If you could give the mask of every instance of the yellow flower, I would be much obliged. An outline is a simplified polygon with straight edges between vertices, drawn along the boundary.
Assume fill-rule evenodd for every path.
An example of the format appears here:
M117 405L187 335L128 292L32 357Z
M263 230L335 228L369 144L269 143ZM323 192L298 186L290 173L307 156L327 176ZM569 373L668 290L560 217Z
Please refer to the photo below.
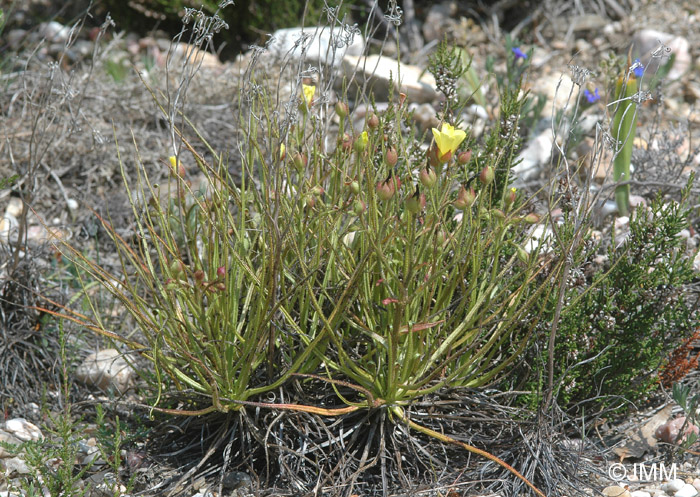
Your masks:
M360 135L360 136L356 138L354 145L356 152L360 152L364 151L368 143L369 139L369 137L367 131L363 131Z
M456 129L448 123L443 123L440 131L436 128L432 128L433 133L438 150L438 156L441 161L446 162L450 159L464 139L466 138L466 133L460 129Z
M307 107L310 107L316 90L316 86L302 84L303 93L305 102L306 102Z
M184 165L178 160L176 156L170 156L169 161L172 173L184 178L186 171Z

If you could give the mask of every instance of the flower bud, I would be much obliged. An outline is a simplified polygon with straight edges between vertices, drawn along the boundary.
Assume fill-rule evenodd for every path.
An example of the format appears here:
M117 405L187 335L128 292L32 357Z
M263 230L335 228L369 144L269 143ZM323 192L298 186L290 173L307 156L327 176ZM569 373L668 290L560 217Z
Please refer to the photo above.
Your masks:
M427 164L426 168L422 169L419 174L419 179L421 183L424 187L431 188L436 184L437 180L437 175L434 168Z
M378 197L382 200L386 201L392 198L395 194L396 190L400 188L400 180L394 177L392 172L390 172L386 180L380 181L377 185L376 189Z
M393 146L389 146L386 151L386 155L385 157L387 164L391 167L395 166L396 165L398 160L398 156L396 150Z
M439 161L442 163L446 163L450 161L452 158L452 151L447 151L446 153L441 156L439 156ZM439 154L439 150L437 153Z
M341 147L343 151L348 152L350 151L353 145L352 137L348 134L346 132L343 136L341 143Z
M528 224L536 224L540 221L540 217L538 214L534 213L530 213L522 218L522 221Z
M368 126L372 129L376 129L379 125L379 120L378 116L374 113L372 113L367 122Z
M473 152L469 149L458 154L457 158L457 162L461 165L465 165L470 161L472 153Z
M314 195L309 195L305 197L304 201L305 207L312 209L314 207L316 203L316 199Z
M453 204L457 209L464 210L468 209L472 206L475 201L476 197L476 193L472 187L467 188L462 186L460 190L456 199Z
M491 210L491 212L492 216L499 220L504 220L505 218L505 214L502 210L495 208Z
M226 270L225 266L221 266L217 268L217 276L220 278L224 278L226 275Z
M282 143L280 146L279 155L280 161L284 161L284 160L286 157L286 148L284 144Z
M448 241L446 233L442 230L441 229L436 232L436 239L438 246L442 246Z
M321 186L320 185L316 185L311 189L311 193L314 195L322 195L325 193L325 189Z
M249 238L245 237L247 238L242 238L239 243L240 243L240 247L244 253L246 253L250 250L251 246L251 242Z
M356 195L360 192L360 185L358 181L354 180L349 184L349 188L351 192L352 193Z
M335 111L338 116L342 118L344 118L348 115L349 111L349 108L346 102L338 101L335 105Z
M516 245L516 252L518 259L522 262L526 264L529 262L529 255L525 249L521 246L520 245Z
M517 191L515 187L513 187L506 193L505 198L505 204L507 208L511 207L514 203L515 201L517 196L516 191Z
M205 278L205 274L203 270L199 269L195 271L193 275L194 279L197 284L201 284L204 282Z
M436 145L434 145L428 149L427 155L428 161L430 166L434 168L441 166L441 163L438 155L439 153Z
M362 200L358 199L356 199L353 204L353 211L355 215L360 216L366 211L366 205Z
M183 262L179 260L173 260L169 266L170 273L177 278L179 278L184 275L186 268Z
M410 196L406 199L406 209L411 213L415 214L421 211L425 207L426 203L426 199L425 194L420 193L419 187L416 184L416 188L414 194Z
M399 94L399 107L403 106L404 103L407 97L407 96L405 93L401 92Z
M376 191L379 198L384 201L391 199L395 192L393 185L388 181L381 181L377 184Z
M494 181L495 175L493 168L489 166L485 166L482 170L479 175L479 179L483 185L488 185Z
M293 161L295 167L296 167L298 171L305 169L308 163L308 159L305 153L298 152L294 154Z

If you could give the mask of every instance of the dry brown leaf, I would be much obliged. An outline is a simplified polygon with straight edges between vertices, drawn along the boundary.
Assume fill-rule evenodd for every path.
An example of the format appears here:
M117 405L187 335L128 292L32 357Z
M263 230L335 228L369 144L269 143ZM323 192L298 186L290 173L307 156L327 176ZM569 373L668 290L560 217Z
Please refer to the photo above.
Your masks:
M644 455L644 453L653 450L657 444L657 440L654 436L656 429L668 420L672 412L672 406L668 405L660 411L640 427L636 427L626 431L627 442L622 446L613 449L622 462L627 458L638 458Z

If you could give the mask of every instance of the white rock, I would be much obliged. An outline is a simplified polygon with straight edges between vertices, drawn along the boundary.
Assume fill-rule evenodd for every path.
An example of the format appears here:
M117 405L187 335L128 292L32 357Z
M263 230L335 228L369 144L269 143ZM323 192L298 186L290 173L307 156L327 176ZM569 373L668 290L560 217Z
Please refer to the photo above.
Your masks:
M65 43L71 35L71 29L55 21L42 23L39 27L39 32L40 36L44 37L50 42Z
M409 111L413 112L414 119L424 131L433 127L437 127L440 123L439 119L436 116L436 112L432 104L426 103L419 104L413 103L409 105Z
M698 495L698 491L693 485L685 483L675 494L674 493L675 497L694 497Z
M170 62L171 65L177 67L185 63L193 67L200 67L219 72L223 70L223 66L217 55L184 42L180 42L175 44L172 50L172 59Z
M614 224L615 231L614 235L615 247L618 248L622 246L626 242L630 235L629 217L627 216L616 217Z
M339 26L332 29L325 27L290 28L277 30L273 35L267 47L271 54L281 57L290 57L294 60L300 59L305 48L305 60L318 66L323 65L339 66L345 55L362 55L364 48L364 39L361 34L351 32Z
M523 246L523 249L529 254L535 251L539 248L540 250L540 255L546 253L552 250L553 238L553 233L551 229L540 224L534 227L528 240Z
M695 478L692 483L692 484L700 493L700 480L699 478Z
M19 226L19 223L16 217L10 214L6 213L0 220L0 242L10 242L14 234L14 238L16 238L16 232Z
M20 445L22 442L12 434L2 430L0 430L0 442L15 445ZM10 457L14 454L0 445L0 458L5 458Z
M640 490L637 490L630 493L631 497L651 497L651 494L648 492Z
M544 94L547 99L542 112L543 118L550 118L558 111L566 109L571 111L576 103L577 92L574 84L569 75L565 74L553 73L533 82L532 88L534 89L533 94Z
M602 494L607 497L630 497L630 492L626 489L622 487L615 485L613 486L608 486L602 490Z
M462 120L467 124L471 125L471 137L478 137L482 135L486 126L486 123L489 117L488 113L484 107L476 104L471 104L461 115Z
M14 418L5 422L4 430L23 442L30 441L40 441L44 439L44 437L40 429L35 425L22 418Z
M401 63L390 57L377 55L363 56L346 55L343 59L343 70L348 80L355 75L356 83L361 84L367 81L369 90L375 94L376 100L383 101L388 100L389 86L389 80L393 82L395 92L402 92L406 94L409 102L421 103L432 102L437 96L435 80L431 74L417 66Z
M520 153L518 159L521 161L511 169L516 176L516 182L520 181L524 182L539 176L542 167L550 161L552 155L553 139L551 130L545 130L532 140L528 144Z
M74 199L70 198L67 201L67 206L70 211L76 211L79 206L78 202Z
M132 379L133 371L122 357L120 352L115 349L106 349L89 355L77 369L75 375L78 380L92 386L94 386L104 391L115 390L119 393L124 393L129 387Z
M664 57L652 57L652 53L658 50L661 44L671 49L671 53L676 57L672 68L668 75L669 80L677 79L691 69L692 65L692 57L690 53L690 48L688 40L682 37L667 33L650 29L644 29L635 33L632 43L635 51L639 55L640 59L645 65L645 76L650 79L660 64L663 65L668 61L668 56Z
M665 483L660 486L661 490L670 493L675 493L685 486L685 482L681 479L674 479Z
M5 470L5 475L12 475L14 474L23 475L31 473L30 469L23 459L19 457L12 457L14 458L3 459L3 463Z
M447 31L454 20L457 13L457 3L452 0L448 0L441 3L432 5L429 10L422 28L424 38L427 43L435 41L442 41Z

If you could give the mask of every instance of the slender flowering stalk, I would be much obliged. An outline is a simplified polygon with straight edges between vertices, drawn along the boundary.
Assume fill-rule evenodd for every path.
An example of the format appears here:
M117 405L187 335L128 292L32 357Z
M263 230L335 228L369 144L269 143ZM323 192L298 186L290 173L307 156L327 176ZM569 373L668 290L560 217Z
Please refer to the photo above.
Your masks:
M636 110L636 104L632 97L638 92L638 86L635 74L635 68L627 81L623 76L619 77L616 85L615 98L617 105L612 123L611 133L615 141L615 156L613 164L614 181L619 182L630 180L630 166L637 121ZM620 215L625 216L629 214L629 206L630 184L617 186L615 193L616 202Z
M449 161L460 145L466 137L466 133L460 129L456 129L448 123L443 123L441 129L433 128L432 129L438 151L438 157L440 161L445 162Z

